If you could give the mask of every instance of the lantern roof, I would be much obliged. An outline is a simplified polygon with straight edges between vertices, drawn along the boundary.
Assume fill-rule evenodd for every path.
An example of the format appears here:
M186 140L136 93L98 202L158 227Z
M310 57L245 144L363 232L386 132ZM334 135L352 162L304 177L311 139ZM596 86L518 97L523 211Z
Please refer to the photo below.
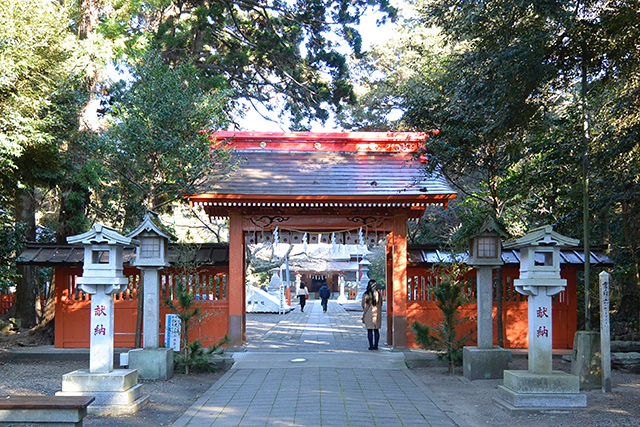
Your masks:
M151 210L147 210L145 214L142 222L131 232L126 237L134 238L145 232L151 231L155 233L159 236L167 239L171 241L178 240L160 220L157 214Z
M114 229L108 226L98 223L91 230L81 234L67 237L67 242L70 244L75 244L79 243L85 245L101 244L114 245L120 244L121 245L129 245L138 246L140 242L130 237L127 237L120 234Z
M509 236L497 222L493 219L485 221L485 222L479 229L476 233L470 237L473 238L480 236L486 233L494 233L498 235L502 238Z
M505 242L502 247L509 249L516 249L531 246L552 246L561 248L566 247L579 246L579 240L564 236L554 231L552 225L546 225L534 229L523 237Z

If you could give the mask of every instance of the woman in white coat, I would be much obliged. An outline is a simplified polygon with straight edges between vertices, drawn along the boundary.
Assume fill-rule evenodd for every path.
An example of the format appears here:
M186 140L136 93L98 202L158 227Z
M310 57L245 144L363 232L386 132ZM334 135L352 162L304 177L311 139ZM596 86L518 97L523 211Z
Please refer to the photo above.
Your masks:
M300 287L298 293L299 300L300 302L301 312L304 312L304 308L309 294L305 284L300 284Z
M377 289L377 284L375 280L370 280L368 283L367 289L362 298L363 315L362 320L367 330L367 335L369 343L369 350L377 350L380 336L379 329L381 328L382 318L382 309L383 301L381 293Z

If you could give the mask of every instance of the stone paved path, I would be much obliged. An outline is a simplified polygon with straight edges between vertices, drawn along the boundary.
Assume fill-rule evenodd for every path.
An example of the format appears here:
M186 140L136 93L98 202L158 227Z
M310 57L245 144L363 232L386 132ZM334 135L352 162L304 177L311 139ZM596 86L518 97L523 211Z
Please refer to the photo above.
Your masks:
M305 312L300 312L299 306L294 305L295 309L286 315L270 314L247 314L247 351L271 352L324 351L348 350L355 351L366 350L368 346L366 333L361 322L362 311L359 302L350 302L343 306L355 311L347 311L341 306L333 301L329 302L327 314L322 312L319 301L309 301ZM381 331L381 340L383 345L386 337L386 327L384 321Z
M234 366L177 420L174 426L436 426L452 426L457 425L440 409L441 405L428 388L404 366L404 353L391 351L386 346L377 351L367 351L366 333L360 322L361 313L346 311L335 302L330 302L328 313L323 313L318 301L309 301L306 313L294 312L284 315L247 315L247 353L234 353Z

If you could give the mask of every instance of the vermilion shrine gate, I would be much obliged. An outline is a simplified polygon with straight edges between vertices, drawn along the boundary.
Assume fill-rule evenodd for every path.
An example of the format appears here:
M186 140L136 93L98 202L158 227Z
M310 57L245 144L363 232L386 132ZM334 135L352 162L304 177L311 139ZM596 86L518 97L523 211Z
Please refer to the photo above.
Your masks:
M377 243L386 236L387 246L387 317L388 343L397 349L407 346L407 220L421 218L428 204L439 204L445 207L456 194L440 175L427 176L415 156L421 142L429 136L424 133L277 133L218 132L213 137L227 142L234 147L234 156L242 162L227 180L210 182L207 192L189 197L191 204L201 205L210 217L228 217L230 231L229 254L229 330L232 346L241 346L245 341L245 247L248 239L279 228L283 236L288 235L292 242L303 235L324 232L335 233L342 242L353 241L361 229Z
M269 133L219 132L212 136L234 148L233 156L240 163L227 179L208 182L203 193L189 197L190 203L202 206L210 217L229 218L230 245L202 244L196 257L203 265L190 285L200 307L207 314L190 336L202 339L204 345L210 345L227 333L236 347L245 343L245 245L273 238L273 232L278 226L280 243L302 243L305 233L310 244L334 234L336 243L358 244L361 230L368 244L387 243L387 342L396 349L415 345L408 326L412 321L433 322L440 316L433 297L433 288L437 280L430 269L433 264L447 259L436 248L412 247L407 255L407 221L421 218L428 204L446 205L456 196L441 176L426 176L414 152L428 135L423 133ZM76 289L75 279L82 274L82 249L44 245L30 245L20 258L24 264L55 266L56 300L55 347L87 347L89 311L89 296ZM513 281L518 275L518 251L503 252L503 320L505 327L505 348L527 347L527 298L514 292ZM553 298L554 348L571 348L577 320L576 272L584 260L578 250L562 254L562 276L568 280L567 290ZM115 297L115 346L133 347L139 271L128 263L134 255L133 248L125 249L125 274L130 278L127 289ZM172 297L176 281L182 280L172 268L162 272L160 291L162 300ZM591 252L591 264L611 264L607 257ZM475 270L468 273L469 293L473 297ZM475 304L469 304L463 309L474 315L476 311ZM161 322L168 310L162 307Z

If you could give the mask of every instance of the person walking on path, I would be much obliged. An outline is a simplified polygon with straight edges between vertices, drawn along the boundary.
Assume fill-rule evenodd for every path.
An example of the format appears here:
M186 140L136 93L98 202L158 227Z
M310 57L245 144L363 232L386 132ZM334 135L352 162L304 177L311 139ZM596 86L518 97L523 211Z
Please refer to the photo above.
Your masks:
M299 287L298 295L300 303L301 312L304 312L304 308L306 304L306 301L308 297L308 291L305 284L300 284L300 289Z
M367 289L363 295L362 300L363 315L362 320L367 330L367 335L369 343L369 350L377 350L380 336L379 329L381 328L382 318L382 305L383 303L381 294L377 289L377 284L375 280L369 280L367 287Z
M331 295L331 291L325 283L319 290L319 295L321 299L321 304L323 309L323 313L327 311L327 307L328 301Z

